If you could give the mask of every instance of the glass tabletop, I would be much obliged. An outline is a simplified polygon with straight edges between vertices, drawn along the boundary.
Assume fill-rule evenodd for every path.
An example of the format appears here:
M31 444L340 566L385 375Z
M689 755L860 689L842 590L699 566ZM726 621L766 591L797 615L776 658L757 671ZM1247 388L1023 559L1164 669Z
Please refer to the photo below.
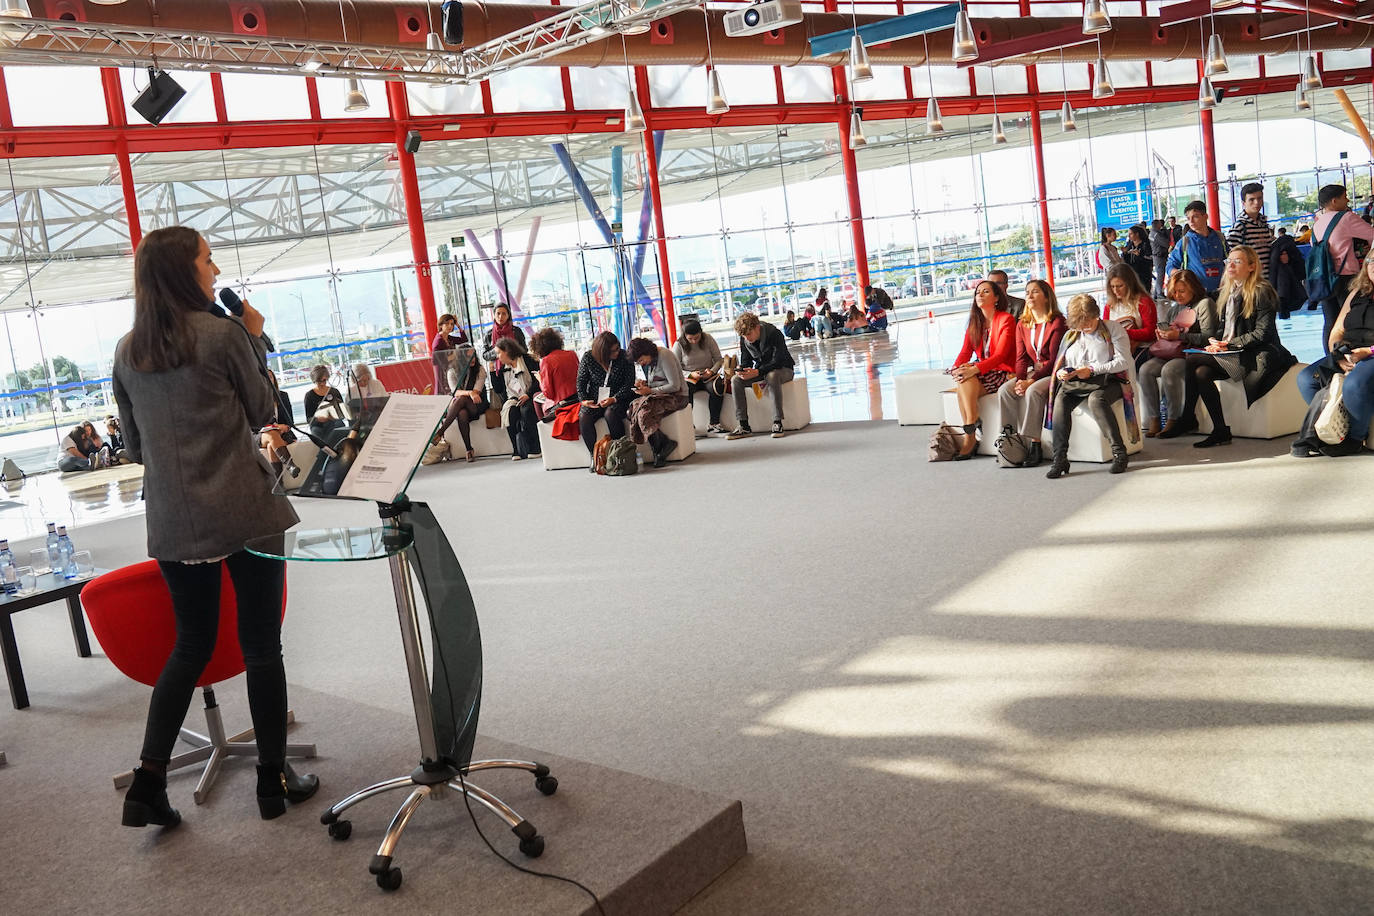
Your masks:
M292 531L251 541L245 546L249 552L263 557L293 561L336 562L361 561L385 558L402 552L412 545L413 537L409 530L381 527L359 527L355 528L327 528Z

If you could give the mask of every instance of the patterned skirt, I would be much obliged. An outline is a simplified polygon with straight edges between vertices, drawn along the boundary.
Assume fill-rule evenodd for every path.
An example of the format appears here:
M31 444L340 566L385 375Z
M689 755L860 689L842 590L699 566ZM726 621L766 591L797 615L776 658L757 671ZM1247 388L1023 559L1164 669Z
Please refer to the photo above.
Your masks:
M663 418L688 406L688 400L685 394L678 393L669 395L652 395L636 397L630 404L627 417L630 427L630 434L635 444L644 444L648 437L658 431Z
M990 370L979 375L980 380L985 394L991 394L996 393L1005 382L1011 377L1011 373L1005 370Z

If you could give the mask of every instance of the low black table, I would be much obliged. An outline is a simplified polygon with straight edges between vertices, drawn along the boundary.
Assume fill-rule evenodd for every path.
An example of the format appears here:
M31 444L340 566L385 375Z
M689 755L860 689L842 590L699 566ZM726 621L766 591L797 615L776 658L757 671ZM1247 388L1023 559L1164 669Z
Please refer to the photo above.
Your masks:
M79 596L85 585L107 570L97 569L83 578L69 580L51 572L37 576L37 588L32 593L9 595L0 593L0 648L14 708L22 709L30 706L11 618L15 613L63 599L67 602L73 638L80 657L90 657L91 653L86 625Z

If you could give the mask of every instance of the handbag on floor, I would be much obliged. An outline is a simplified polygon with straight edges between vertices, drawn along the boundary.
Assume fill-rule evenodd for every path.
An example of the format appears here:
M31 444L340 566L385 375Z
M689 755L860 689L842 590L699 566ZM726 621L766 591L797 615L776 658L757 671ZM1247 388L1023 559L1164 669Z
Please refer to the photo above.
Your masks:
M426 449L421 461L422 465L432 465L440 462L449 460L451 456L449 442L445 439L441 439L439 442L430 444Z
M997 463L1000 468L1021 468L1035 466L1038 462L1033 461L1033 441L1028 437L1018 433L1010 425L1004 426L994 445L997 455Z
M605 475L606 458L611 442L613 441L609 435L604 435L596 443L593 449L592 460L592 466L596 474L601 475Z
M1329 445L1339 445L1350 432L1350 417L1343 404L1343 374L1336 374L1331 380L1326 390L1326 402L1314 425L1314 432L1321 441Z
M638 452L632 438L628 435L612 441L607 445L603 467L600 472L606 476L628 476L636 474L638 470Z
M952 461L955 455L960 452L962 431L948 424L942 423L938 429L930 436L928 451L928 461L932 462L943 461Z

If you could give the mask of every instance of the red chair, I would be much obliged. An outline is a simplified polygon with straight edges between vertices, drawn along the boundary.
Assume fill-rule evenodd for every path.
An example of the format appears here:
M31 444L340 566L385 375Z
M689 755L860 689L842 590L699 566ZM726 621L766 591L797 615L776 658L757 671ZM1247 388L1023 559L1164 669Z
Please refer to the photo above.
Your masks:
M175 644L175 621L170 594L156 562L148 561L103 574L86 585L80 596L92 631L112 663L129 678L147 685L155 685ZM227 567L223 565L218 634L212 658L198 682L203 691L208 736L183 727L180 735L196 749L174 756L168 766L168 772L203 761L207 762L193 796L196 804L204 803L226 757L257 757L253 729L227 737L212 686L246 670L237 635L236 597ZM315 744L288 744L287 757L315 757ZM114 777L115 788L126 788L133 780L132 771ZM294 722L294 715L288 710L287 724ZM286 600L283 586L283 615Z

